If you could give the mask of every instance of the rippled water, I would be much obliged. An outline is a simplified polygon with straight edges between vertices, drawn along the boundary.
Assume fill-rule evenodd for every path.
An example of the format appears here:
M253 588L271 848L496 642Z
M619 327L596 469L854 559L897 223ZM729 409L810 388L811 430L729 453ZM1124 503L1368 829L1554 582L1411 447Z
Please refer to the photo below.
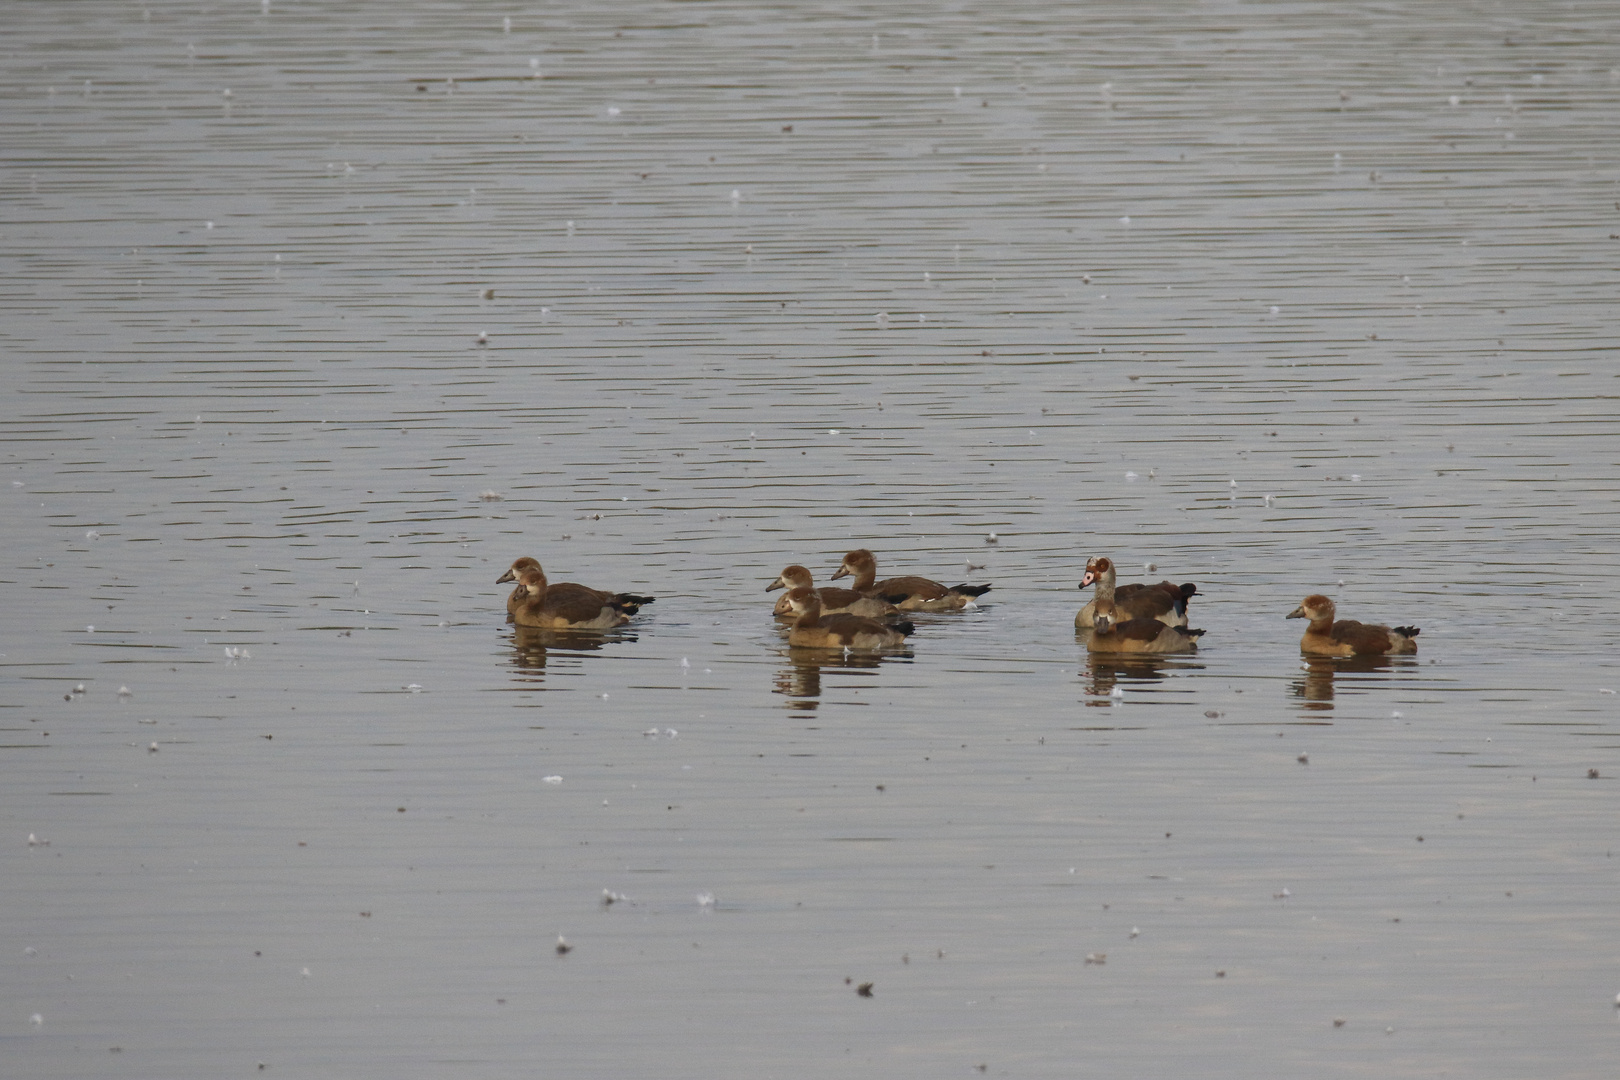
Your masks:
M3 637L0 641L0 1051L18 1076L572 1076L1127 1075L1611 1076L1617 1051L1617 544L1620 17L1604 3L1028 5L86 3L7 6L0 99ZM791 655L762 590L791 561L825 579L854 546L876 550L881 571L995 584L976 612L922 617L905 653L878 661ZM1199 655L1130 666L1090 661L1071 630L1086 556L1112 554L1126 579L1195 580ZM527 553L558 578L658 595L630 629L586 642L514 633L496 577ZM1322 590L1350 617L1421 625L1420 655L1365 663L1302 662L1290 609Z

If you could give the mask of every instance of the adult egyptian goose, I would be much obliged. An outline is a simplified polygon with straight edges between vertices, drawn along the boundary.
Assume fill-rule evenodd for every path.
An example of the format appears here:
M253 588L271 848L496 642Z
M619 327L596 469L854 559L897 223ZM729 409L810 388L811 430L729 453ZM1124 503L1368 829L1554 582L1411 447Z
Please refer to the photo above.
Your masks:
M629 622L629 613L611 600L603 600L597 591L576 586L576 590L551 590L542 569L537 566L519 572L517 580L524 593L523 599L512 612L513 621L519 626L548 629L600 630L620 626Z
M1117 609L1112 598L1097 598L1093 629L1086 636L1086 645L1089 652L1097 654L1159 655L1196 652L1196 639L1204 634L1204 630L1171 625L1152 618L1123 618L1125 613Z
M932 580L916 576L905 576L876 581L876 557L868 549L858 549L847 553L838 571L831 575L834 580L854 574L852 586L856 592L881 598L903 611L956 611L968 606L978 597L991 590L991 585L965 585L947 586Z
M879 618L895 614L899 609L879 597L867 596L853 590L828 586L815 590L821 600L823 614L851 614L864 617ZM785 568L776 580L766 586L767 592L779 589L813 588L813 576L807 568L795 564ZM773 614L780 617L793 615L787 592L776 601Z
M656 597L625 593L615 593L593 589L574 582L548 583L547 594L556 602L577 598L582 602L592 599L617 608L628 615L635 615L641 606L654 602ZM518 582L521 573L526 570L541 570L539 562L531 557L520 557L495 583ZM519 605L523 603L528 593L520 582L507 599L508 614L514 613Z
M791 647L868 651L889 648L904 644L905 638L914 631L913 623L903 621L888 623L850 614L823 615L821 598L814 589L800 586L789 590L786 597L793 612L798 616L789 633L788 642Z
M1110 558L1096 557L1089 560L1079 588L1097 585L1095 597L1076 614L1075 625L1079 630L1093 628L1097 604L1106 595L1110 597L1123 618L1144 618L1157 620L1167 625L1184 627L1188 625L1187 601L1198 592L1195 583L1176 585L1168 581L1152 584L1131 583L1116 586L1117 571Z
M1323 594L1308 595L1286 618L1307 618L1311 620L1299 645L1305 654L1341 657L1395 654L1413 654L1417 652L1416 638L1421 629L1413 626L1391 627L1348 620L1335 622L1335 603Z

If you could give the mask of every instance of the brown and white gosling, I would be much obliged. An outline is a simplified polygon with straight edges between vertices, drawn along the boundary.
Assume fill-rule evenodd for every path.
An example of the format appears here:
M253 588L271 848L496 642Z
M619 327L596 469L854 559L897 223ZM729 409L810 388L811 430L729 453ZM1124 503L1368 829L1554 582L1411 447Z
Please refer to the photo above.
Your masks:
M917 576L905 576L876 581L876 558L869 549L858 549L847 553L839 569L831 577L835 580L851 574L855 577L851 587L856 592L881 598L903 611L956 611L972 605L975 599L992 589L989 584L946 586L936 581Z
M879 618L895 614L900 609L878 597L865 595L854 590L828 586L814 589L821 598L823 614L850 614L873 618ZM785 568L776 580L766 586L767 592L779 589L813 588L813 578L811 572L803 566L795 564ZM793 614L786 594L776 600L773 615L787 617Z
M1416 653L1419 628L1414 626L1390 627L1378 624L1366 624L1353 620L1335 621L1336 608L1333 600L1322 594L1309 595L1286 618L1306 618L1311 620L1300 642L1301 652L1311 655L1342 657Z
M793 647L858 651L875 651L902 645L914 629L913 623L902 621L887 623L864 617L847 614L823 615L821 597L812 588L796 587L788 592L787 599L791 609L797 617L789 633L788 644Z
M602 595L594 590L575 591L549 588L544 572L538 566L523 570L516 576L524 596L511 614L515 624L524 627L559 630L593 630L610 629L629 623L629 613L611 600L602 600Z
M548 582L547 594L556 603L577 598L582 602L592 599L617 608L627 615L635 615L641 606L654 602L656 597L627 593L616 593L595 589L573 582ZM518 582L520 574L526 570L541 570L540 564L533 557L519 557L495 583ZM527 591L520 582L507 599L507 610L510 615L525 599Z
M1096 603L1094 627L1086 637L1086 645L1089 652L1096 654L1162 655L1196 652L1197 638L1205 634L1204 630L1171 625L1152 618L1127 618L1116 607L1112 598L1099 597Z

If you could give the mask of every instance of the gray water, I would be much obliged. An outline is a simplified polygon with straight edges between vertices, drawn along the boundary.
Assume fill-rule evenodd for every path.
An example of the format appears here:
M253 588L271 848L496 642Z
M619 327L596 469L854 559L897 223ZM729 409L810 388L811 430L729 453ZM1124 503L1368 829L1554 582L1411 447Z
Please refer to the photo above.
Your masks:
M1611 1077L1620 1058L1620 663L1616 663L1620 16L1610 4L839 4L110 3L0 4L1 355L0 1073L21 1077L1132 1076ZM858 545L890 572L994 584L978 611L922 617L905 653L878 661L792 656L762 588L790 561L826 576ZM1071 630L1085 558L1101 553L1137 579L1197 581L1198 655L1126 667L1091 661ZM594 642L516 637L495 580L517 555L537 556L554 578L657 595L632 627ZM1360 664L1305 663L1288 611L1321 590L1349 617L1422 626L1418 656Z

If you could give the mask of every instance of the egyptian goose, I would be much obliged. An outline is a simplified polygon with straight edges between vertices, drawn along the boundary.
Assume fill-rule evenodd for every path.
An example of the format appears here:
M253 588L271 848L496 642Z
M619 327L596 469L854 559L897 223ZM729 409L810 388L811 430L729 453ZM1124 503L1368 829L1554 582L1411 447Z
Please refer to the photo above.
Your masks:
M786 599L797 618L789 633L788 644L794 647L851 650L877 650L902 645L915 628L911 622L885 623L872 619L849 614L823 615L821 598L814 589L800 586L789 590Z
M872 552L866 549L857 549L847 554L833 579L854 575L853 591L867 595L879 597L903 611L950 611L959 610L972 604L975 598L991 590L991 585L960 585L948 587L932 580L916 576L906 576L876 581L876 560Z
M1076 614L1075 625L1079 630L1093 628L1097 604L1106 595L1112 599L1123 619L1140 618L1153 619L1170 626L1188 626L1187 601L1198 592L1196 584L1188 583L1178 586L1168 581L1152 584L1131 583L1116 586L1116 568L1108 557L1096 557L1089 560L1079 588L1083 589L1094 584L1097 588L1095 597Z
M1323 594L1308 595L1286 618L1307 618L1311 620L1300 642L1301 651L1308 654L1340 657L1395 654L1413 654L1417 652L1416 638L1421 629L1411 626L1391 627L1348 620L1335 622L1336 609L1333 601Z
M815 590L821 599L823 614L847 614L877 618L895 614L898 610L895 606L875 596L867 596L853 590L831 587L824 587ZM795 564L785 568L777 579L766 586L766 591L813 587L813 576L807 568ZM773 614L780 617L793 615L787 592L776 601Z
M1125 618L1112 599L1099 597L1096 603L1094 627L1086 637L1087 651L1098 654L1149 654L1158 655L1196 652L1196 639L1206 631L1168 624L1152 618Z
M548 629L573 629L596 630L613 628L629 623L629 613L611 600L603 600L596 591L577 586L572 590L551 590L542 569L536 567L520 571L516 579L525 596L512 613L513 620L518 626Z
M572 582L547 583L547 595L553 603L577 597L583 601L593 599L617 608L628 615L636 614L640 606L656 601L655 597L626 593L614 593L594 589ZM531 557L521 557L497 580L497 584L517 581L524 570L541 570L539 562ZM510 615L524 602L528 592L520 582L507 599L507 610Z

